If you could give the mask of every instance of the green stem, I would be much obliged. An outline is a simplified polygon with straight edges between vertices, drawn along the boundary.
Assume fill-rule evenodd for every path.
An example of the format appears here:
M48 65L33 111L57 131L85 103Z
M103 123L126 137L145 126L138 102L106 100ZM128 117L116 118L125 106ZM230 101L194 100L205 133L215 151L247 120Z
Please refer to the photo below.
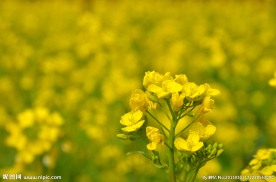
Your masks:
M193 109L197 106L193 106L189 111L184 114L180 116L179 116L178 120L181 119L187 115L192 111L193 111ZM181 114L182 114L182 113L181 112Z
M192 125L201 115L198 115L195 119L184 128L177 134L176 133L176 137L177 137L184 131Z
M176 116L168 100L167 103L167 104L172 116L171 124L169 134L169 147L170 145L169 152L169 176L170 182L176 182L175 164L174 153L174 147L175 133L175 129L177 125L177 121L178 121Z
M201 167L197 166L191 178L192 179L188 181L190 182L194 182L198 172L200 168Z
M168 128L162 124L159 120L148 111L146 111L153 119L165 129L169 132L170 132Z
M170 145L169 150L169 176L170 182L176 182L175 168L174 151L174 147L175 131L176 123L173 121L172 120L169 136L169 147Z

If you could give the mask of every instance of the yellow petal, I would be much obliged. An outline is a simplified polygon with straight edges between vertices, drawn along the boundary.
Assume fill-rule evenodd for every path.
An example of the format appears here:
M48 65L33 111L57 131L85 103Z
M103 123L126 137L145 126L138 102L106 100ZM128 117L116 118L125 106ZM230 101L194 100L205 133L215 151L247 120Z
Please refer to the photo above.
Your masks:
M147 149L150 150L156 150L157 148L157 147L156 143L152 143L154 142L147 144Z
M207 125L206 129L205 130L205 136L207 137L211 136L215 133L216 129L217 128L213 125Z
M204 142L198 142L196 145L192 146L191 151L194 152L195 152L202 148L204 144L202 143Z
M133 125L122 128L122 131L129 132L134 132L141 128L145 121L146 120L142 120Z
M147 96L142 90L138 89L137 89L133 91L131 95L130 102L129 101L130 106L133 111L135 110L139 110L144 111L147 109L149 105L147 101Z
M192 144L193 145L198 143L200 139L199 135L196 133L193 133L189 134L187 141L187 142Z
M172 80L167 80L163 82L162 85L165 90L170 93L177 93L181 91L183 87L182 86L182 85Z
M183 85L188 82L188 79L186 75L185 74L181 74L179 75L175 75L175 81L180 84Z
M165 98L166 97L171 93L162 91L160 92L158 92L157 95L158 98Z
M121 124L126 126L130 126L136 123L142 118L143 114L143 112L139 110L135 111L129 112L125 114L121 117L120 124L121 122Z
M160 87L154 84L150 84L152 85L149 85L147 90L154 93L162 92L163 91L162 87Z
M143 112L139 110L138 110L134 112L133 115L134 121L139 121L143 116Z
M272 166L266 166L260 171L261 173L261 174L265 175L269 176L267 175L272 175L274 171L273 170L271 167Z
M132 124L130 121L132 116L131 112L124 114L121 118L120 123L123 125L128 126Z
M174 144L177 150L184 151L189 151L190 149L189 150L189 146L187 142L187 141L180 137L178 137L177 139L176 137Z

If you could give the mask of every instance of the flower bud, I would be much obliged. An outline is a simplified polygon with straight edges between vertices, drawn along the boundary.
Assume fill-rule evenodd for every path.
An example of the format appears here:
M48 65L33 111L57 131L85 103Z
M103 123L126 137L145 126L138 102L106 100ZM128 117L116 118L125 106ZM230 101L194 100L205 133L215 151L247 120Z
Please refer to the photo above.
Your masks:
M211 150L212 146L210 143L206 148L207 152L209 150Z
M117 136L117 138L124 140L128 140L135 141L136 139L133 135L119 134L115 135Z
M211 150L210 156L215 156L217 153L217 149L215 148L213 148L212 152Z
M221 149L223 148L223 144L221 143L217 145L219 146L216 148Z
M217 152L216 157L220 156L224 150L225 149L219 149Z
M214 143L212 148L215 149L217 148L218 144L216 141L215 143Z
M128 136L124 134L117 134L117 136L116 134L117 138L124 140L128 140Z

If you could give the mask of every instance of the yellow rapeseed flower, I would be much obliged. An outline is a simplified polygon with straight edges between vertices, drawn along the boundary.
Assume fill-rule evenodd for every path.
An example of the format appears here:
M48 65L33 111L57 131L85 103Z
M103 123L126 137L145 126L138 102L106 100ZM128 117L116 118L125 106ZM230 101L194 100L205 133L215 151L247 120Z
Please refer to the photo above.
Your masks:
M160 130L154 127L148 126L146 129L146 134L151 143L147 144L147 149L150 150L156 150L158 145L164 143L164 136L158 131Z
M211 88L212 87L208 84L207 83L199 85L199 86L193 82L188 82L184 85L183 86L183 92L186 96L187 99L191 101L197 101L201 100L206 96L214 96L219 94L220 93L219 90Z
M175 75L175 81L180 84L183 85L187 83L188 81L188 79L186 75L185 74L181 74L179 75Z
M56 141L60 134L60 130L59 126L63 124L63 120L61 116L57 113L49 113L48 108L38 108L32 109L28 109L18 114L16 122L11 122L6 125L6 129L9 134L6 140L7 145L16 149L17 153L16 157L18 162L26 163L30 163L34 160L36 156L41 154L51 149L52 144Z
M182 89L182 85L178 83L173 80L166 80L162 82L162 86L164 89L166 91L170 93L177 93L181 91Z
M165 73L165 75L163 75L157 72L153 71L148 71L147 73L146 71L143 81L143 86L147 89L149 85L153 84L158 86L162 86L161 85L163 81L168 79L172 79L172 77L171 77L169 72Z
M19 126L23 128L27 128L33 126L34 122L35 122L35 118L34 114L31 109L29 109L21 113L17 116L17 119L19 123Z
M204 122L206 123L198 122L194 123L191 127L189 131L190 134L194 133L198 135L199 135L200 139L204 141L208 139L215 133L216 129L216 127L210 123L206 121Z
M132 111L125 114L121 117L120 123L127 127L122 128L123 131L128 132L134 132L141 128L145 121L146 120L141 120L143 116L143 112L139 110L135 111Z
M166 80L162 82L162 86L157 86L159 85L152 84L148 86L148 91L156 94L158 98L164 98L173 93L177 93L181 91L182 89L182 85L181 85L173 80Z
M193 82L190 82L186 83L183 87L183 92L188 100L193 101L197 101L203 99L206 94L207 90L208 89L204 86L206 85L201 85L199 86Z
M165 90L165 89L161 87L154 84L150 84L152 85L149 85L148 90L150 92L155 93L158 98L163 98L167 97L170 93L166 91Z
M211 98L208 94L207 96L205 96L202 102L200 110L201 113L206 113L210 112L213 108L215 101L212 99Z
M261 160L264 160L269 158L271 153L272 152L276 152L276 150L274 149L259 149L255 155L254 154L254 158Z
M146 110L149 106L149 101L146 94L144 93L145 92L139 89L137 89L133 91L131 95L130 102L129 101L130 106L133 111L138 110L142 111L143 112L147 111Z
M265 166L260 172L261 174L266 176L271 175L275 172L276 172L276 165L272 165L270 166Z
M171 103L173 111L177 111L176 112L180 110L183 105L185 96L184 94L174 93L173 92L171 99Z
M200 136L198 134L194 133L190 133L187 139L186 140L180 137L176 138L174 144L177 150L187 152L192 152L192 153L197 151L201 149L203 146L204 145L203 142L200 142Z

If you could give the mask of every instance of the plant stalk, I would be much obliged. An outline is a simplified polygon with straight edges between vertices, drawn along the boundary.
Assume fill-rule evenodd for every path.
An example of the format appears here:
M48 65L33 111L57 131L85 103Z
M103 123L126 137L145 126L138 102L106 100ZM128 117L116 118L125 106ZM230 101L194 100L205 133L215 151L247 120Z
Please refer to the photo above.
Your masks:
M169 147L170 145L169 152L169 176L170 182L176 182L175 168L174 151L174 147L175 133L175 129L176 125L174 121L171 124L170 130L169 141Z

